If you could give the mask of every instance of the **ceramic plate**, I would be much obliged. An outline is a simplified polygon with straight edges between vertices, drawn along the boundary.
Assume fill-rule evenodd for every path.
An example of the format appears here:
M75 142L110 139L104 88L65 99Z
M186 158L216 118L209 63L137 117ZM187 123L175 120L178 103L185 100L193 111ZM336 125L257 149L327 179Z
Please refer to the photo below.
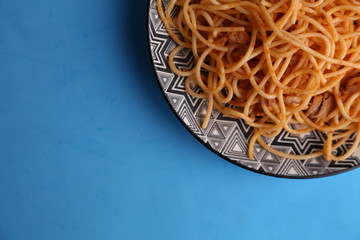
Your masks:
M161 89L169 105L186 128L201 142L208 148L223 158L239 166L259 173L278 177L297 178L306 178L321 177L341 173L355 168L360 165L360 150L356 151L354 155L346 160L340 162L328 161L321 157L304 160L294 160L281 157L274 155L267 151L258 144L254 148L255 159L249 159L247 155L249 138L252 136L252 128L246 124L241 120L231 119L214 110L211 116L211 119L206 129L202 129L200 125L204 117L207 106L206 100L200 99L196 99L187 94L184 88L184 78L176 75L169 68L167 61L170 50L176 46L169 36L157 12L155 0L150 0L148 8L148 34L149 48L154 69L157 78ZM326 135L316 131L310 133L302 135L295 135L285 132L280 133L277 137L270 139L266 139L268 145L276 149L287 153L296 154L307 154L321 149ZM188 67L192 65L192 57L190 51L184 51L179 53L176 59L176 64L179 66ZM351 146L354 138L348 140L346 144L337 150L336 154L342 155ZM163 1L166 7L168 0Z

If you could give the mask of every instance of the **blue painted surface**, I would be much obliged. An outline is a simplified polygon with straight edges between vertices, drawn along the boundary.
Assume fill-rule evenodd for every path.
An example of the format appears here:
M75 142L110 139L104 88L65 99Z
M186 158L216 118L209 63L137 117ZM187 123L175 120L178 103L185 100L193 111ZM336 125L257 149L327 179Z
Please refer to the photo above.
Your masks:
M164 100L154 77L148 55L146 39L146 0L133 1L125 0L37 0L31 1L1 0L0 7L0 240L146 239L360 239L359 219L360 171L356 170L336 176L310 180L297 180L281 179L260 175L237 167L220 158L204 147L186 131L173 114Z

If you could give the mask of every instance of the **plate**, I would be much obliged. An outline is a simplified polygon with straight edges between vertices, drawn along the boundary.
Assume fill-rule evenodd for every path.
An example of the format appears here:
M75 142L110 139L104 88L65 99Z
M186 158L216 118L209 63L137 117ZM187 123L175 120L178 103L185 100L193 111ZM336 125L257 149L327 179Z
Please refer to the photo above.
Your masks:
M154 70L156 76L160 87L169 105L187 130L209 149L223 158L241 167L255 172L272 176L290 178L311 178L328 176L340 173L357 168L360 164L360 151L358 150L347 160L338 162L334 161L328 161L321 157L303 160L295 160L277 156L265 150L258 144L255 145L254 153L255 159L249 159L247 154L249 140L252 135L252 128L246 124L241 120L228 118L217 111L213 111L208 125L206 129L202 129L200 125L204 117L207 106L206 100L202 99L196 99L187 94L184 88L184 78L173 73L170 69L167 62L168 56L170 52L176 45L169 36L157 12L155 0L150 0L148 6L147 26L149 48ZM322 133L314 131L309 133L301 135L294 135L286 132L282 132L274 138L270 139L265 139L268 145L276 149L287 153L296 154L309 154L321 148L326 136ZM177 55L175 63L179 66L190 67L192 63L192 56L190 51L182 51ZM339 148L335 154L342 154L350 148L353 143L354 138L350 138L345 145ZM169 0L162 0L166 7Z

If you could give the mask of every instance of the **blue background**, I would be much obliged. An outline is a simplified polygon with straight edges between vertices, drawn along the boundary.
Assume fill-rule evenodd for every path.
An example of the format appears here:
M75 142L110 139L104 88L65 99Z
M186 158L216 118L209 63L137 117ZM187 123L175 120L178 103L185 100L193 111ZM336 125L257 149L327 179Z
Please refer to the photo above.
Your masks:
M146 23L147 0L24 0L0 0L0 228L0 240L146 239L360 239L359 217L360 203L359 170L320 179L306 180L281 179L257 174L238 167L222 159L207 149L188 133L173 114L162 96L153 73L147 48Z

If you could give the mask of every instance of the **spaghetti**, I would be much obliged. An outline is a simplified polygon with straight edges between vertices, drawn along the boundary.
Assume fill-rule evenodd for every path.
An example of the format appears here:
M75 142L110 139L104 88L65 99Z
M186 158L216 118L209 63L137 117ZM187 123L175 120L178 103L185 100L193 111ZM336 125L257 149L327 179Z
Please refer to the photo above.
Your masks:
M204 129L208 125L211 113L214 108L223 114L232 118L242 119L255 130L249 144L249 157L254 158L253 148L256 142L272 153L289 159L307 159L324 155L327 160L339 161L348 158L358 147L360 140L360 3L356 0L196 0L171 0L164 10L161 0L157 0L158 12L169 34L178 46L173 49L169 56L169 65L174 73L186 77L185 84L186 91L194 97L208 99L208 109L202 125ZM293 134L301 134L315 130L326 133L327 137L322 149L317 152L302 155L288 154L272 148L266 144L263 138L276 136L283 130ZM174 62L175 55L183 49L190 49L194 58L194 66L190 69L179 69ZM356 136L350 149L341 156L333 155L334 151L345 143L351 137ZM191 82L201 90L197 91L191 87ZM175 9L178 13L173 17Z

